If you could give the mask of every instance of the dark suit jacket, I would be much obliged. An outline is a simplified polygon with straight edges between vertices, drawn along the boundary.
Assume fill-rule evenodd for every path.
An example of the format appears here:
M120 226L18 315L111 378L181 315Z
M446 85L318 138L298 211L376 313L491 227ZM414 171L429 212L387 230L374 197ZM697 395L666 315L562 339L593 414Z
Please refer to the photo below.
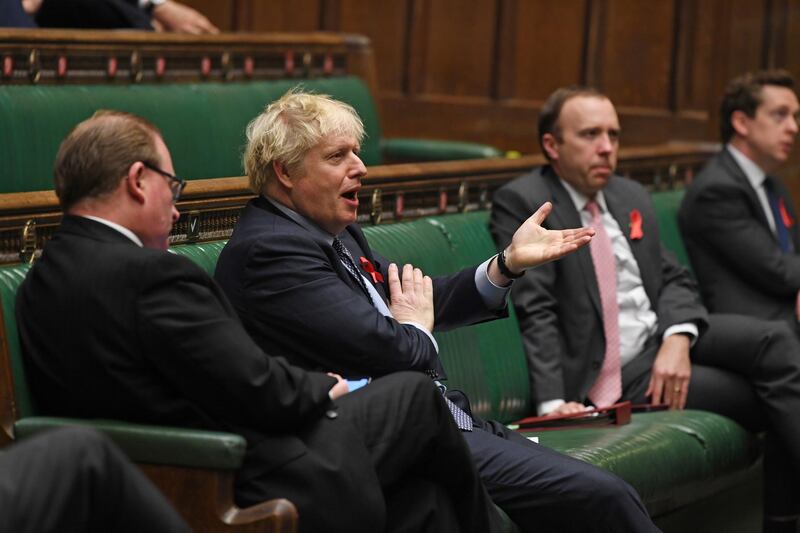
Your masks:
M249 338L219 287L189 259L162 251L141 248L116 231L100 223L80 217L67 216L19 289L17 304L18 322L29 386L41 414L118 419L136 422L229 431L245 436L249 449L242 474L245 478L267 472L305 453L305 443L293 434L318 419L331 404L327 393L335 381L325 374L304 372L279 358L266 356Z
M384 375L395 371L436 369L443 378L444 372L434 347L427 335L415 327L381 315L347 271L327 240L309 231L277 209L262 196L248 203L218 261L215 277L227 294L248 331L264 350L283 355L302 367L336 372L348 377ZM487 310L474 284L475 268L469 268L454 275L434 280L435 329L446 329L502 316L506 312ZM384 282L374 285L381 295L387 298L389 291L386 284L388 261L372 252L358 225L349 225L340 237L358 263L363 255L383 274Z
M585 247L563 259L532 269L513 284L512 297L519 321L528 360L534 399L537 403L557 398L573 401L584 401L602 366L605 347L599 291L589 248ZM638 208L643 218L643 239L628 241L639 267L645 291L658 318L658 338L671 325L687 322L695 322L703 332L708 314L699 302L693 282L686 272L661 245L656 217L647 191L633 181L614 176L603 192L609 209L627 236L631 211ZM502 187L493 196L491 230L499 248L507 246L515 229L545 201L551 201L554 207L544 226L553 229L582 227L581 219L568 193L550 167L546 166L535 170ZM648 370L651 362L638 358L627 365L642 365L642 371Z
M739 313L769 319L781 319L789 321L793 326L797 323L794 313L795 298L800 288L800 254L784 254L770 228L755 191L734 159L727 150L723 150L697 175L684 197L679 213L679 225L705 302L712 312ZM776 193L785 200L786 207L795 223L789 230L795 249L800 250L799 222L788 191L776 180Z

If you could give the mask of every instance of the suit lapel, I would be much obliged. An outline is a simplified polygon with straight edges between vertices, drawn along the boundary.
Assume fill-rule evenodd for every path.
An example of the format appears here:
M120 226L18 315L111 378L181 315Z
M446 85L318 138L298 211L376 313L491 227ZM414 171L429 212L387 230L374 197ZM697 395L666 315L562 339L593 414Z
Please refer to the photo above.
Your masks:
M316 232L311 231L274 206L272 203L259 195L254 201L254 206L269 212L285 220L295 228L298 234L307 234L317 243L327 256L330 264L339 278L353 290L362 296L366 298L364 292L357 282L349 272L344 265L330 242ZM340 237L345 245L351 252L358 267L360 267L358 261L361 254L356 255L353 244L357 241L352 237L349 226L348 230L342 233Z
M558 229L577 228L583 226L583 222L570 196L550 167L549 166L546 176L554 206L552 213L548 217L550 227ZM574 253L575 258L579 265L591 301L600 317L602 317L602 308L596 274L594 268L589 247L587 246Z
M386 276L384 275L384 282L374 282L372 278L361 263L361 258L364 257L372 264L377 272L381 273L385 271L385 266L380 264L374 257L363 233L354 225L349 225L340 237L348 248L353 256L360 273L366 278L367 282L373 286L381 296L385 302L388 302L387 294L385 286Z
M658 273L660 269L660 257L654 262L646 247L647 231L641 239L631 240L630 235L630 214L632 209L640 207L627 204L631 199L622 198L619 190L615 186L612 180L603 192L609 211L618 224L629 245L640 272L640 276L645 290L651 302L651 306L656 310L657 294L657 288L659 277Z
M752 209L756 214L758 220L771 234L772 232L769 223L761 203L755 190L739 165L727 149L723 149L720 155L720 161L722 165L733 179L736 182L745 190ZM773 235L777 244L777 237Z

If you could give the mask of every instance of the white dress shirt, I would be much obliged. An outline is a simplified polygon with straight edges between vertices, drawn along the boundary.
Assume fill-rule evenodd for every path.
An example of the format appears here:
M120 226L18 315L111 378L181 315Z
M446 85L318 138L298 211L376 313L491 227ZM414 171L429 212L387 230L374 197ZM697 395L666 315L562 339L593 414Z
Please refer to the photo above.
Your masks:
M82 217L92 220L105 225L117 231L122 234L128 238L140 247L144 247L142 242L137 235L127 228L121 225L116 223L99 217L88 215L83 215Z

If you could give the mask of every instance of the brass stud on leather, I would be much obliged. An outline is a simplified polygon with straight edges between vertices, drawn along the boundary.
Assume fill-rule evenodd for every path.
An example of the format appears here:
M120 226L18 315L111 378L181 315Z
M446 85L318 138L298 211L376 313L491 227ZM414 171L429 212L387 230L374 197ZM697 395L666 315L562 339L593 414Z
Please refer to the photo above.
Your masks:
M38 83L41 77L41 62L40 53L37 48L30 51L29 58L28 57L29 77L31 82L35 84Z
M375 189L372 194L370 202L370 219L373 225L377 225L381 223L383 207L382 204L382 193L380 189Z
M137 51L132 51L130 59L130 77L132 82L137 83L141 82L143 77L142 66L142 59L140 53Z
M36 230L36 223L35 219L29 219L22 228L21 233L21 248L19 254L20 261L30 264L34 262L35 257L37 237Z

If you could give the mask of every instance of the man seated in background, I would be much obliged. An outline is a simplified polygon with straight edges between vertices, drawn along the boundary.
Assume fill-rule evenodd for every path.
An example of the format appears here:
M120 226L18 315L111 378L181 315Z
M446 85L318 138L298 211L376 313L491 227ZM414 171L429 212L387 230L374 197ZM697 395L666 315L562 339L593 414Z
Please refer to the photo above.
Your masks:
M169 152L156 126L132 114L105 111L79 124L62 143L55 164L55 189L65 213L61 225L18 290L17 312L21 343L32 396L44 414L230 431L246 437L248 448L236 481L236 502L246 506L277 497L286 497L298 507L300 532L406 530L493 532L498 515L480 482L466 447L435 385L413 372L393 375L351 395L345 382L338 375L304 371L262 351L245 332L226 298L210 277L189 259L166 252L170 230L178 215L174 204L186 183L175 176Z
M791 197L781 180L771 174L789 159L798 130L800 108L791 76L786 71L764 71L743 75L731 81L725 92L720 111L721 138L725 146L696 177L686 193L679 214L679 224L705 304L714 312L734 312L763 318L784 320L800 333L800 235L797 216Z
M532 270L513 284L512 295L529 363L531 387L540 414L581 412L590 404L601 407L623 400L664 404L673 409L696 408L720 413L755 431L767 429L772 451L768 456L768 531L794 530L800 493L788 491L789 482L796 485L800 470L800 344L784 323L761 321L738 315L709 315L702 306L693 280L660 243L657 219L648 192L638 183L615 175L620 127L614 106L606 96L590 88L572 87L556 90L541 107L538 135L543 152L550 162L500 188L493 197L491 229L499 250L509 246L517 226L542 202L553 202L554 210L544 226L556 229L591 224L597 232L589 247L558 261Z
M445 373L432 332L505 316L510 271L520 271L570 253L590 240L591 230L544 231L540 225L550 209L546 204L521 225L506 253L447 277L433 280L408 264L401 269L373 253L356 221L359 189L367 171L357 153L365 130L354 108L325 96L290 92L266 108L247 128L248 144L244 155L245 168L257 197L247 205L219 259L215 275L253 337L266 351L277 353L306 368L333 371L352 378L374 378L409 369L426 374L444 389ZM499 423L471 416L465 395L448 393L447 400L492 498L524 531L655 531L638 496L625 482L606 472L533 443Z
M103 533L107 532L136 533L147 531L153 533L187 533L191 530L164 499L162 495L139 470L102 435L86 428L67 428L47 432L22 441L0 451L0 531L19 533Z

